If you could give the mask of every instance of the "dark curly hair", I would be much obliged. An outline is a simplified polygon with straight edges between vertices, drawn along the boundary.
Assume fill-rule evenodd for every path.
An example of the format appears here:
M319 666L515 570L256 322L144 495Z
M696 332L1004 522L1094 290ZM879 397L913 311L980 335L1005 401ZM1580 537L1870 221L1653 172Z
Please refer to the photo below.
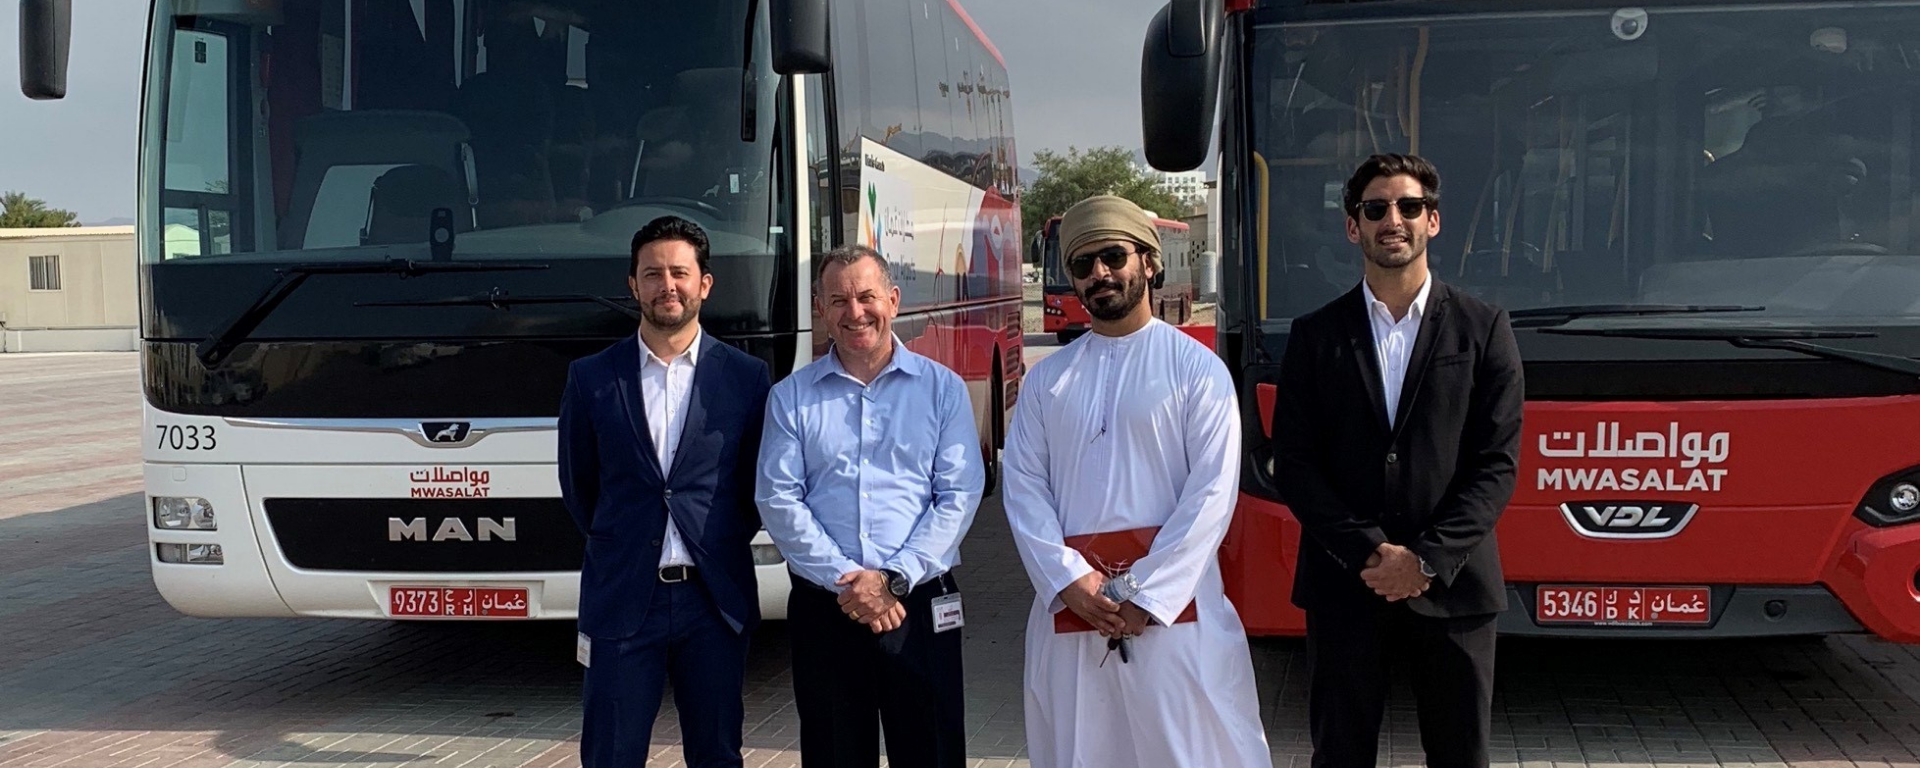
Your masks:
M631 241L629 276L638 271L638 255L642 247L656 241L675 240L687 243L696 250L699 273L705 275L709 273L710 245L707 235L701 227L692 221L676 216L664 216L653 220L636 232Z

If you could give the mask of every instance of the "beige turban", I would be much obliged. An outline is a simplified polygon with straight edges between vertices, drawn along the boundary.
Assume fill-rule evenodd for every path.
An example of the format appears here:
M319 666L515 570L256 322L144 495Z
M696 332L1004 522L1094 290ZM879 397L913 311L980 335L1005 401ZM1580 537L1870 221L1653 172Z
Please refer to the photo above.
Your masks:
M1063 215L1060 227L1060 238L1063 247L1062 256L1069 257L1088 244L1105 240L1129 240L1144 246L1151 251L1150 263L1157 273L1162 267L1160 258L1161 244L1152 219L1138 205L1127 199L1112 195L1098 195L1084 200L1068 209Z

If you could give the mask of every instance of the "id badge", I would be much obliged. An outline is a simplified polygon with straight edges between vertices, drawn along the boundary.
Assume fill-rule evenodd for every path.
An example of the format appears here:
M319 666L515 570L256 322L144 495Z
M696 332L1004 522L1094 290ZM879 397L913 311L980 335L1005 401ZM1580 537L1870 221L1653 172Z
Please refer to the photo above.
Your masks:
M934 598L931 602L934 621L934 630L936 634L965 626L960 594L956 592Z
M576 659L581 666L590 668L591 640L588 636L583 633L577 633L576 655Z

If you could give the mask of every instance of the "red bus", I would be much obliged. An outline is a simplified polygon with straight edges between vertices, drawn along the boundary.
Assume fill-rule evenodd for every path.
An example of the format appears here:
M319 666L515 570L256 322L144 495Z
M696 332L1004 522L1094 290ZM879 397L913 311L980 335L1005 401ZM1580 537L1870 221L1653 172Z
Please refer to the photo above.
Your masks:
M1187 223L1155 217L1154 222L1163 250L1164 277L1156 281L1148 299L1153 302L1155 316L1172 325L1185 326L1193 321L1196 292L1194 274L1194 264L1198 249ZM1068 343L1091 328L1091 317L1075 293L1065 267L1059 236L1060 216L1049 218L1037 235L1042 269L1043 303L1043 331L1054 334L1061 344Z
M1920 156L1915 153L1920 74L1912 65L1913 3L1660 2L1637 8L1580 0L1516 7L1512 2L1177 0L1150 25L1143 65L1147 158L1161 169L1182 170L1202 164L1216 134L1224 221L1217 348L1239 383L1246 439L1239 512L1221 553L1230 595L1251 633L1301 634L1304 616L1288 602L1296 553L1309 546L1270 479L1270 407L1290 321L1351 289L1361 278L1361 257L1345 237L1340 190L1353 168L1374 152L1407 152L1433 159L1443 175L1441 234L1429 244L1433 275L1509 310L1524 361L1527 401L1517 490L1498 527L1510 598L1501 633L1627 637L1802 635L1866 631L1891 641L1920 642L1920 335Z

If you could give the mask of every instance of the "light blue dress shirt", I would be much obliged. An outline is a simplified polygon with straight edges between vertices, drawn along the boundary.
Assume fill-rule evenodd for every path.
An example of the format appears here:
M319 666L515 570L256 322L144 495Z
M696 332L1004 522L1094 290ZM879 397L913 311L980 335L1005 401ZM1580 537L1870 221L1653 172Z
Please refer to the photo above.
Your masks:
M896 570L917 586L958 565L960 544L973 519L984 490L984 470L971 401L964 381L952 371L908 349L895 337L892 361L866 386L848 373L831 351L774 386L768 398L755 495L767 531L797 575L838 594L840 576L860 570Z

